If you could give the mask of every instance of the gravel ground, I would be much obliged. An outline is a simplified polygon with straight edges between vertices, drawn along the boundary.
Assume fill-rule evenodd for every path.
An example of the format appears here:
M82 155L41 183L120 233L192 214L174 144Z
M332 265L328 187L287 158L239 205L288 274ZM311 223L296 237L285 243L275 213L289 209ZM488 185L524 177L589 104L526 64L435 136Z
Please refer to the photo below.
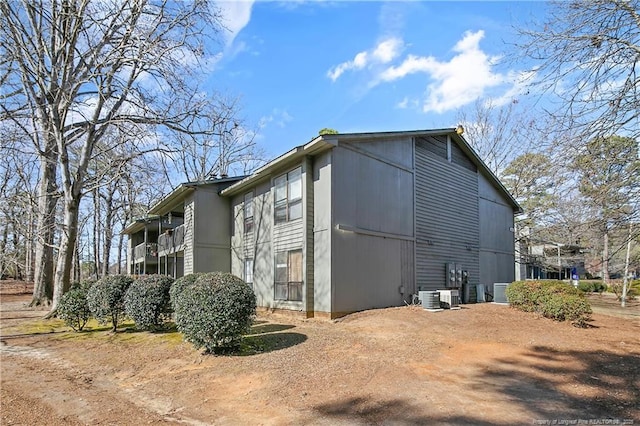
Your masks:
M100 328L82 333L69 332L59 321L41 321L44 311L26 307L30 295L2 287L0 313L1 425L150 424L292 425L447 424L500 425L533 424L548 420L600 421L606 419L640 422L640 317L595 314L590 328L581 329L495 304L464 305L460 310L429 313L416 306L365 311L335 321L305 320L270 314L260 314L240 356L206 356L183 341L177 332L153 334L123 329L116 334Z

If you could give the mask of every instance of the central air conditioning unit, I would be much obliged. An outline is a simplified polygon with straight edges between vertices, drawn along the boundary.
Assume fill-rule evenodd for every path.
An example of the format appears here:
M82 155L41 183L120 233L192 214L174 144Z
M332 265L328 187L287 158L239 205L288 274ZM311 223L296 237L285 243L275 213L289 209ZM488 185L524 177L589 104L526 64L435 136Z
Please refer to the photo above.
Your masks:
M440 301L440 307L448 309L460 309L460 296L458 290L438 290Z
M508 286L511 283L494 283L493 286L493 302L496 303L508 303L508 301L506 295L506 290Z
M440 307L440 302L439 293L436 291L419 291L418 296L423 308L432 312L439 311L443 311Z

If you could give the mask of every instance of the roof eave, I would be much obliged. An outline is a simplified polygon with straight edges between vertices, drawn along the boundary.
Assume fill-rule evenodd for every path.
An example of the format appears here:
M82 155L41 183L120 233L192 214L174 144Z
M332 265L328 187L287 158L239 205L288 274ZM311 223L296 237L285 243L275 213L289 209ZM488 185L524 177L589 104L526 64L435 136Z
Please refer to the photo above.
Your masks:
M302 158L307 155L312 155L327 149L336 145L337 141L336 135L321 135L307 143L299 146L287 152L259 168L252 174L227 188L219 193L224 196L231 196L240 193L245 189L255 183L267 177L272 171Z

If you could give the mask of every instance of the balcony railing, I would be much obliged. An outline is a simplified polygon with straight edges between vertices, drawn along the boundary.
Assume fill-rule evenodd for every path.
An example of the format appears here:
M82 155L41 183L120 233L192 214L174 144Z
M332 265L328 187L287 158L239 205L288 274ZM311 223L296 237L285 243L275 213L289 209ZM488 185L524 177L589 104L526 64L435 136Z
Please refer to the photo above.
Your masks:
M144 261L145 257L149 258L150 257L157 257L158 249L158 244L154 243L142 243L134 247L134 256L135 262L139 262Z
M161 255L166 255L183 250L184 239L185 233L185 228L183 224L177 227L170 233L160 235L158 239L158 249Z

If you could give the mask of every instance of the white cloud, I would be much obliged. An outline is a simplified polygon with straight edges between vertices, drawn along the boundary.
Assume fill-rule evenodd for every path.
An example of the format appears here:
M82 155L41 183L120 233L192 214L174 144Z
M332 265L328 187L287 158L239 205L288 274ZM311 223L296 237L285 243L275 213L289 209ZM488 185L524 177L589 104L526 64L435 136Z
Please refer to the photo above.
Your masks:
M373 65L386 64L390 62L400 54L404 47L403 41L400 38L392 37L384 40L379 43L373 48L369 50L360 52L356 54L353 60L341 63L333 67L327 72L327 76L334 82L345 72L351 70L360 70Z
M241 52L249 50L245 42L235 42L237 36L250 22L254 0L242 0L238 1L216 1L212 4L215 12L221 14L222 36L222 51L215 54L206 60L203 65L206 70L213 71L219 62L224 58L232 58Z
M418 109L419 105L420 105L420 101L416 99L411 99L408 97L404 97L400 102L396 103L395 107L398 109Z
M462 37L452 48L453 56L446 61L432 56L419 56L411 53L398 63L394 63L405 46L404 42L398 38L386 39L370 50L358 53L353 60L342 63L329 70L328 77L335 81L346 71L369 70L368 90L380 84L393 82L413 74L424 74L427 78L425 95L421 103L422 111L440 113L458 108L486 96L491 96L503 105L510 102L524 91L526 80L532 78L532 74L512 71L504 73L496 72L493 68L501 57L490 55L481 49L480 44L485 35L484 31L480 30L475 32L469 31L465 32ZM395 106L401 108L416 107L414 99L405 98Z
M274 108L269 115L261 117L258 124L260 129L266 128L270 123L275 123L278 127L282 128L286 127L287 124L292 121L294 117L290 115L287 111L278 108Z
M492 67L499 58L490 56L480 49L479 44L484 35L483 31L476 32L466 32L461 40L457 42L453 49L457 54L448 61L440 61L432 56L426 57L420 57L410 54L399 66L391 66L380 74L380 80L386 82L393 81L415 73L425 73L429 75L431 82L427 87L427 96L422 107L424 112L442 112L460 107L474 101L483 95L486 89L504 84L507 80L506 76L492 71Z
M225 45L230 46L241 31L249 23L254 2L253 0L244 0L242 1L219 1L215 2L215 6L219 9L222 15L222 23L226 30L224 31Z

